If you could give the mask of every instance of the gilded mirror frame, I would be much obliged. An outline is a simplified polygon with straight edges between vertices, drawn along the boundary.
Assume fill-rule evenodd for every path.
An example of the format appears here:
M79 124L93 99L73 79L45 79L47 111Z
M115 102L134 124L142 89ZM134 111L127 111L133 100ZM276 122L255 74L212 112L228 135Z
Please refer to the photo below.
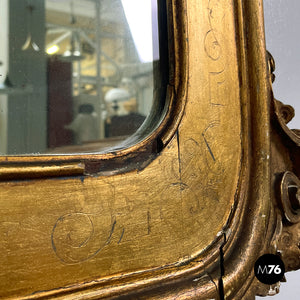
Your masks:
M10 280L1 289L2 296L11 299L117 299L254 299L255 295L265 295L278 287L261 284L254 276L253 266L259 256L266 253L280 253L288 271L299 268L299 175L300 139L297 131L291 131L285 124L293 115L292 109L274 99L271 86L274 62L265 49L262 1L167 0L170 49L170 74L167 96L168 107L165 118L150 135L135 145L113 153L102 154L61 156L1 157L0 174L0 205L2 229L1 256L7 267L1 270L1 276ZM85 221L96 231L98 224L110 230L101 249L72 255L74 249L84 249L90 240L81 240L89 229ZM62 243L62 233L66 233L70 241L74 232L79 232L80 247L65 251ZM177 203L182 205L181 209L189 214L178 226ZM210 81L211 77L222 75L224 65L227 69L226 78ZM223 127L211 134L207 131L221 123ZM187 246L178 245L181 251L172 250L178 240ZM215 104L216 91L222 101ZM172 238L169 242L163 241L160 236ZM223 64L220 58L223 54L228 60ZM102 216L92 222L92 214ZM33 287L33 281L41 277L40 281ZM213 122L202 126L210 117ZM132 240L126 235L129 227ZM290 192L290 185L298 187ZM118 262L112 263L114 257Z

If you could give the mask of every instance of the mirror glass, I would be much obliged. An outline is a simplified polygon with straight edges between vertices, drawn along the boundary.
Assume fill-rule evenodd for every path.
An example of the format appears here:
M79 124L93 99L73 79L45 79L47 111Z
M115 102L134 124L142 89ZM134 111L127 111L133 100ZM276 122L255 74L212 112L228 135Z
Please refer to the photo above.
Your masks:
M157 1L153 0L0 0L0 39L0 154L5 155L85 153L97 151L105 151L129 137L138 130L149 114L153 103L153 65L159 60L158 37L158 22Z

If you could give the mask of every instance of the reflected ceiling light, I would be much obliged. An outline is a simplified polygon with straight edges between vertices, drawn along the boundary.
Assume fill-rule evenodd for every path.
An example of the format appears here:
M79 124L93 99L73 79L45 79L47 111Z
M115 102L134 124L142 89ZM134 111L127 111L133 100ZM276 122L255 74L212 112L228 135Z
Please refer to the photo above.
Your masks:
M79 33L73 30L71 33L71 38L70 43L71 41L70 49L64 52L64 53L61 58L63 61L72 62L80 61L84 59L86 57L81 54L81 50L80 35ZM76 23L76 18L74 12L74 4L73 0L71 0L70 4L70 8L71 14L70 13L71 19L71 26L74 26Z
M71 50L73 49L65 51L61 58L61 60L68 62L72 62L84 60L85 56L83 56L79 50Z
M61 59L65 61L72 62L83 60L86 57L81 53L80 48L80 41L79 34L75 32L72 32L71 37L71 49L64 52L61 58Z
M120 88L114 88L110 90L109 90L104 97L106 102L111 103L115 101L120 102L127 101L130 99L130 95L128 91L124 89Z
M21 49L24 51L28 50L32 50L37 52L41 50L40 49L38 45L33 41L32 32L33 27L32 24L33 14L33 10L36 8L32 5L29 5L26 7L28 11L28 16L29 22L27 19L27 36L26 40Z
M152 8L151 4L152 0L121 0L128 24L129 24L130 30L141 62L153 62L153 55L152 32Z
M13 88L13 86L8 76L9 75L7 75L3 83L0 83L0 94L8 94Z
M25 51L30 49L36 51L37 53L40 49L39 47L32 39L31 33L29 33L29 34L23 46L22 45L22 50Z
M129 101L128 100L130 99L130 95L128 91L122 88L113 88L106 93L104 99L107 104L112 104L111 108L112 107L114 111L114 114L122 112L120 113L123 114L127 114L123 112L122 111L122 106L119 105L123 102ZM121 108L121 112L120 110Z
M23 86L21 87L17 87L12 84L8 76L9 75L7 75L4 81L5 82L0 83L0 95L2 94L6 94L6 95L10 94L17 95L15 94L23 95L23 97L25 93L32 93L33 91L33 87L30 85Z
M54 45L52 46L48 48L47 48L46 52L48 53L46 54L52 55L58 52L59 48L57 45Z

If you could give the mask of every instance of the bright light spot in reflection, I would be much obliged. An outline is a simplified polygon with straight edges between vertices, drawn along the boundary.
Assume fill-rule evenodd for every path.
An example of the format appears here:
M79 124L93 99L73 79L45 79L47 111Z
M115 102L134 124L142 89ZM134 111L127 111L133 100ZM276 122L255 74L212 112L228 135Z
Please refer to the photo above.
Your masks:
M49 47L46 52L47 52L47 54L51 55L56 53L57 51L58 53L59 47L56 45L52 45L54 46Z
M136 48L140 58L141 62L153 62L152 27L152 13L151 0L122 0L122 3L124 10L131 32Z

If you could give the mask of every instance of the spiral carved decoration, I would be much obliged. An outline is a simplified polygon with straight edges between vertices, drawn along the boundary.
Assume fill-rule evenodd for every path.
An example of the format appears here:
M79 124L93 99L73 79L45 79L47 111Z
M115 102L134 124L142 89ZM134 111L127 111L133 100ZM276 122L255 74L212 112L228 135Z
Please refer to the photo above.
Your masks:
M281 128L288 137L291 141L292 140L295 145L299 147L300 145L300 137L299 130L292 130L285 125L292 120L294 118L295 114L294 108L292 106L285 104L278 100L273 97L273 103L274 115L277 122ZM275 76L274 74L275 68L275 61L273 57L270 52L267 51L268 63L270 77L272 82L276 81L275 80Z
M295 224L299 222L300 222L300 181L296 175L291 172L285 172L282 179L280 188L281 196L281 198L280 196L282 210L284 214L285 219L289 222Z
M280 186L280 204L283 215L287 226L284 226L282 232L278 241L278 251L282 253L283 258L287 271L300 269L300 212L300 181L298 177L290 171L285 172L282 178Z
M111 224L107 218L107 220L104 227L95 229L95 221L92 220L94 216L84 213L71 213L60 217L56 222L53 228L51 237L53 250L59 259L66 264L74 264L81 263L90 259L97 255L105 246L109 244L115 227L115 220Z

